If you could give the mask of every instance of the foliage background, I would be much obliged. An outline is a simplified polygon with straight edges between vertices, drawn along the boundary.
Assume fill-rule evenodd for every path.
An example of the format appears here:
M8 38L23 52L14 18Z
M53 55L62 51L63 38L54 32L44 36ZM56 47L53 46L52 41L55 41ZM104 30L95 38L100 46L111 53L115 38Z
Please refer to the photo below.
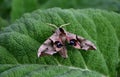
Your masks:
M67 76L75 77L80 75L83 77L96 77L107 76L109 77L120 76L120 59L119 55L120 49L119 44L120 36L119 31L120 33L120 0L65 0L0 0L0 64L0 73L0 77L18 77L25 76L30 77L28 76L35 77L43 76L47 77L56 76L69 77ZM47 22L54 23L58 25L62 24L66 22L72 22L71 27L67 27L66 29L71 32L85 37L91 40L97 45L98 49L96 52L90 51L92 52L88 52L80 51L70 48L68 48L69 54L69 58L65 60L60 58L58 54L53 57L51 56L45 57L38 59L36 55L37 50L43 41L52 34L51 32L51 28L44 24ZM76 30L79 25L79 28L77 32L74 30ZM60 64L62 64L62 66L56 66ZM44 32L47 30L49 32ZM58 8L54 8L55 7L60 7ZM78 68L73 68L73 67L77 67ZM38 10L36 11L33 10ZM70 18L68 19L65 18ZM44 25L42 26L39 25ZM91 26L88 25L93 25ZM44 36L41 35L46 35ZM103 56L100 55L102 54Z

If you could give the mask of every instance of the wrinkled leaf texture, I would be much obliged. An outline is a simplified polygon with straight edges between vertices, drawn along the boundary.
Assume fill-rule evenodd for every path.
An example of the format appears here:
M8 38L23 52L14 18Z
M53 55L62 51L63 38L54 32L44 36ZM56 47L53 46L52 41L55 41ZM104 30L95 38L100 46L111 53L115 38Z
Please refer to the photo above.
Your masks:
M120 21L120 15L116 13L95 9L76 9L78 10L73 9L69 9L51 8L53 9L41 10L37 10L31 13L27 13L19 19L14 23L4 29L5 30L0 33L0 60L1 66L0 71L1 71L0 76L3 77L12 77L17 75L17 77L21 76L21 75L26 77L26 74L31 76L32 77L40 75L44 75L49 77L54 76L68 77L69 75L72 77L72 76L93 77L101 77L105 76L112 77L116 76L117 71L116 70L117 65L119 60L119 54L118 54L120 34L119 35L120 29L119 31L120 24L119 19ZM46 23L50 23L55 24L59 26L66 23L70 23L70 25L65 27L66 30L72 33L74 33L80 36L82 36L91 41L94 42L97 47L97 50L93 51L88 51L78 50L73 48L69 46L67 47L69 56L67 59L63 59L59 54L56 54L52 56L47 56L38 58L37 55L37 51L39 47L48 37L52 35L52 31L55 30L46 24ZM15 64L15 65L2 65L3 64ZM73 67L78 69L70 69L70 67ZM24 64L19 66L17 66L16 64ZM33 65L35 64L42 64L40 65ZM24 65L25 64L31 64L29 65ZM47 65L48 66L43 66L43 65Z

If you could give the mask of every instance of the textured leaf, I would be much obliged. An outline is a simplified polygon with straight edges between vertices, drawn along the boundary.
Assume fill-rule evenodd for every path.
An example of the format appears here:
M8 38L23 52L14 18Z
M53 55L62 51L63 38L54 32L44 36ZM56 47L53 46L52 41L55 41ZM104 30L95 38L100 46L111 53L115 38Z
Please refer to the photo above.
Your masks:
M11 65L6 65L2 66L4 67L8 70L0 69L0 71L3 71L0 73L0 77L74 77L72 76L77 77L78 75L78 77L82 76L83 77L100 77L105 76L101 74L94 71L87 70L73 67L59 66L43 65L32 64L28 65L15 65L17 66L13 65L9 66Z
M109 13L109 14L106 12L102 13L103 16L107 16L106 17L110 22L114 28L116 32L118 38L120 41L120 24L119 26L120 23L118 19L120 18L120 16L117 14ZM119 54L119 59L117 68L118 72L118 76L116 77L119 77L120 75L120 45L118 50ZM111 17L112 17L112 18L111 19ZM117 20L116 21L116 19L117 19ZM114 21L114 22L113 23L113 21Z
M120 15L112 12L102 11L103 10L88 9L80 10L68 9L52 8L54 9L42 10L38 10L32 13L27 13L13 24L8 27L5 28L0 35L1 55L0 54L1 59L1 63L8 64L15 63L19 63L23 64L28 63L26 64L37 63L45 65L58 65L59 65L71 67L71 66L76 67L80 69L86 69L90 71L93 71L93 73L97 72L97 74L95 74L97 77L103 75L103 76L114 77L116 76L116 69L118 62L118 54L119 42L118 37L119 39L119 34L115 34L119 31L115 26L119 26L120 24L117 20L119 20ZM97 47L97 51L87 51L87 52L69 47L67 47L68 51L68 56L70 56L66 59L61 58L60 54L56 54L52 56L48 56L37 58L37 51L39 47L48 37L52 35L52 30L54 30L45 23L50 23L55 24L59 26L65 23L70 23L70 25L65 27L66 30L72 33L82 36L91 41L94 42ZM65 74L65 76L69 77L69 75L72 76L76 77L75 75L79 75L77 74L78 72L80 76L83 73L80 71L76 71L75 74L73 72L69 74ZM7 62L8 58L13 59L13 61ZM34 72L36 75L29 74L32 76L38 76L37 72ZM87 76L94 77L91 73L86 75L89 75ZM55 74L57 73L50 73L50 77ZM114 21L110 20L114 17ZM51 68L55 68L52 66L49 68L52 70ZM9 77L13 76L11 73L11 75L7 77ZM49 74L44 75L48 77ZM5 56L1 56L2 55L7 55ZM43 71L39 71L44 73ZM19 74L23 74L23 71L22 73ZM84 73L83 76L81 77L84 77ZM27 71L27 69L24 70ZM2 75L3 76L4 72Z

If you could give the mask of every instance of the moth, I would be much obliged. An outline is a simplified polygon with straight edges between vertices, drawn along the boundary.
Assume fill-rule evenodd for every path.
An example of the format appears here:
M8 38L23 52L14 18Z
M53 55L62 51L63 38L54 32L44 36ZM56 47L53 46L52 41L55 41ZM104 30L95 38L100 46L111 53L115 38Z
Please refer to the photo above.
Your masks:
M96 50L96 47L91 41L87 40L84 38L80 36L78 36L75 34L68 32L63 28L61 28L67 25L69 25L69 22L68 24L64 24L59 27L57 27L57 26L53 24L48 24L51 26L56 29L52 36L51 36L39 47L38 52L38 57L46 55L52 55L56 53L59 53L63 58L67 58L68 57L67 53L66 44L65 44L66 42L73 47L77 49L88 50Z

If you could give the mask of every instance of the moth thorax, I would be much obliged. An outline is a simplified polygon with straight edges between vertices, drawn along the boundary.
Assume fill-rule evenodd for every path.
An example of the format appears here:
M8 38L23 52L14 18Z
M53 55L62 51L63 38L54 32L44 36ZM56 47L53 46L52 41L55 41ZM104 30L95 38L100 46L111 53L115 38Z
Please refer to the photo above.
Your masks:
M64 43L66 40L66 36L62 36L61 38Z

